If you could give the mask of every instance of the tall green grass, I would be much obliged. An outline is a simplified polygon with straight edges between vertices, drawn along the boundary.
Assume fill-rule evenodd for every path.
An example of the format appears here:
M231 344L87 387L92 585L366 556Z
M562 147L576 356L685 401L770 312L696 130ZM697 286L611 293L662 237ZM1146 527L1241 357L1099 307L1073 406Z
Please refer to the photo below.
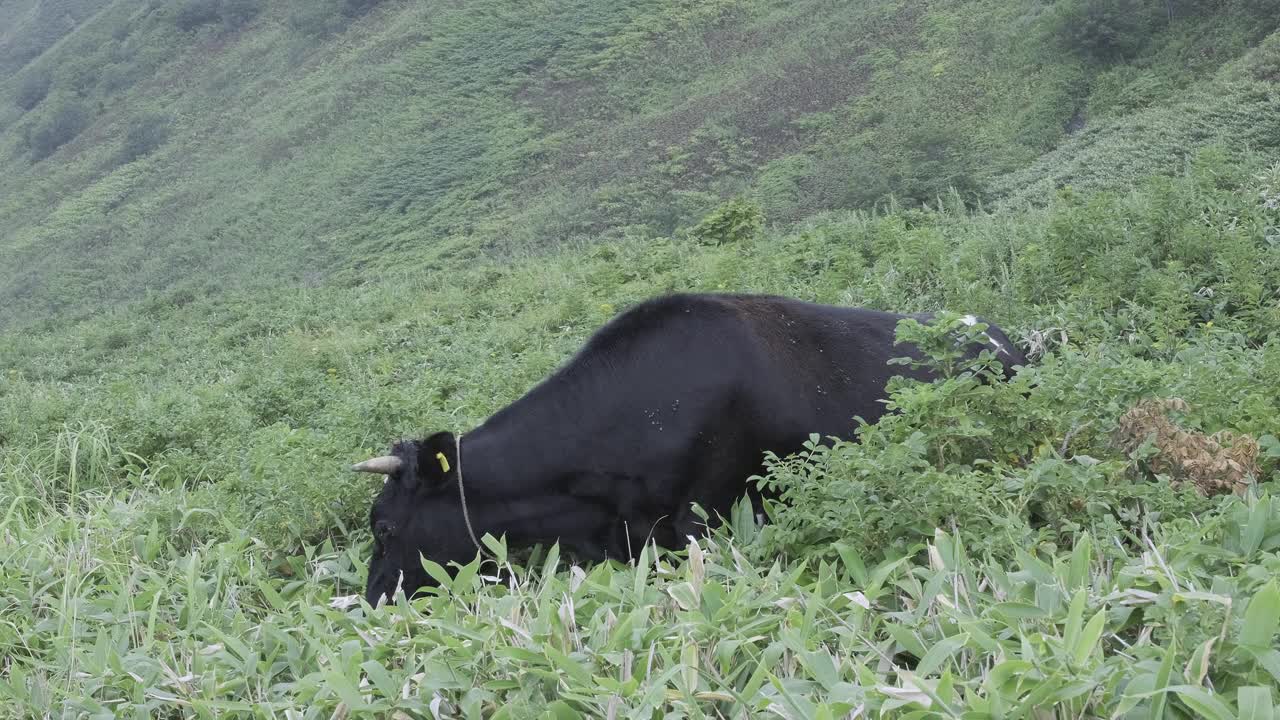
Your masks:
M231 526L224 540L179 550L161 531L133 535L121 522L137 505L119 493L81 493L86 512L57 511L29 498L15 498L0 524L8 543L0 583L5 610L0 636L6 659L0 693L13 717L283 717L748 717L763 713L814 718L872 714L1013 717L1036 711L1059 716L1270 717L1280 673L1273 641L1280 604L1274 566L1280 541L1280 507L1269 497L1226 501L1208 521L1143 526L1141 541L1116 553L1109 538L1077 537L1073 549L1050 553L1019 552L1016 561L998 563L972 556L958 534L941 530L906 553L877 558L838 544L836 560L785 565L751 552L749 512L726 534L691 542L677 557L645 547L633 564L582 568L561 562L554 547L517 565L500 542L488 539L507 580L489 579L499 568L479 560L461 568L428 598L374 611L356 597L363 545L314 547L270 565L256 539Z
M0 44L1 149L8 170L0 185L0 547L0 717L531 717L1275 717L1280 549L1280 166L1274 165L1277 45L1266 3L1128 4L1118 43L1065 23L1103 3L712 3L557 0L534 12L497 3L93 2L7 4ZM401 436L472 427L535 384L621 309L655 294L677 290L767 292L815 301L895 310L973 312L999 323L1034 359L1014 384L982 383L987 361L952 368L939 383L895 385L890 417L851 442L772 459L762 478L783 495L763 527L741 506L721 529L676 549L641 548L633 562L577 567L552 548L519 549L485 538L497 560L429 571L443 582L425 598L376 609L361 603L372 485L344 469ZM1255 474L1239 496L1203 497L1155 438L1118 438L1128 408L1149 398L1179 398L1171 423L1195 438L1226 431L1256 443ZM949 347L937 330L914 329L914 339Z
M1280 512L1272 496L1280 457L1276 294L1280 284L1274 169L1207 152L1175 178L1153 178L1127 193L1062 193L1029 210L982 213L945 198L932 208L823 215L789 230L736 233L592 244L500 263L458 247L443 249L436 268L331 286L184 299L153 298L89 322L51 324L0 341L0 697L13 717L429 717L906 716L1055 716L1270 717L1280 662L1274 649ZM961 368L945 382L896 388L893 418L865 431L862 443L777 461L766 475L786 497L763 528L742 508L721 532L671 553L648 547L636 562L575 568L548 548L518 553L491 539L499 563L470 563L427 598L376 610L361 604L371 486L343 468L399 436L443 428L466 429L527 390L624 306L663 291L726 289L874 307L980 313L1002 324L1036 359L1016 385L981 384ZM1130 405L1149 397L1181 397L1189 408L1174 419L1191 433L1231 430L1259 441L1257 484L1242 497L1201 498L1176 476L1153 475L1154 444L1125 453L1113 432Z

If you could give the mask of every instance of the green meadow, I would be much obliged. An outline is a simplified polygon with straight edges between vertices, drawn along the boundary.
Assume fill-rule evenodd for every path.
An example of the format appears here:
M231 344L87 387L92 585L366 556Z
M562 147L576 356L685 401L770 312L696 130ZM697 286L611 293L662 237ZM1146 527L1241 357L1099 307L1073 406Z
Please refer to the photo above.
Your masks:
M1275 718L1280 710L1280 201L1280 5L1270 0L838 2L560 0L532 3L345 0L8 0L0 8L0 717L521 718L1168 717ZM532 387L628 305L671 291L766 292L819 302L911 312L978 313L1001 325L1032 359L1012 383L985 383L993 368L951 356L948 325L901 328L942 373L936 383L894 383L888 416L849 441L769 460L761 482L781 493L762 524L745 507L684 548L645 547L634 562L579 566L554 547L516 548L486 537L493 559L428 571L443 582L425 597L375 609L359 601L369 549L368 510L379 481L346 470L399 438L470 429Z

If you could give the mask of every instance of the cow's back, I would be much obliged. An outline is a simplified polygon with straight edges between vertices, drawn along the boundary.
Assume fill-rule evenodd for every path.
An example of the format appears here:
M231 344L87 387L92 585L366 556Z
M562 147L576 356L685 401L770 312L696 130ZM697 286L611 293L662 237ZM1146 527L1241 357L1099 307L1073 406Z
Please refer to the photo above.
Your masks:
M752 342L760 355L749 394L761 421L773 427L770 434L786 445L813 433L850 439L857 425L856 417L874 423L884 412L885 388L890 378L898 374L925 378L928 374L888 362L891 358L919 355L910 345L895 345L896 323L908 316L871 310L814 304L766 296L735 296L726 299L741 309L743 321L751 330Z

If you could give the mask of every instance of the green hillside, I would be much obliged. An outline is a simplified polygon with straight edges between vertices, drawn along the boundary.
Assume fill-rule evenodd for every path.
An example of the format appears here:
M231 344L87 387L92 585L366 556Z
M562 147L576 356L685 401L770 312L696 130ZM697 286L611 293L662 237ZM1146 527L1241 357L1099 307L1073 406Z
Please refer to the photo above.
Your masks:
M1092 18L1101 2L794 2L555 1L526 12L497 3L260 2L253 0L6 2L8 64L0 67L0 324L21 325L53 315L76 317L140 297L216 294L228 287L299 287L358 281L367 271L417 271L458 247L510 257L566 243L665 236L690 226L725 198L753 197L773 223L789 223L827 209L869 209L892 195L905 203L930 201L954 186L971 205L1017 194L1039 178L1072 177L1064 158L1037 159L1085 130L1090 147L1126 116L1168 108L1167 125L1146 123L1159 137L1090 157L1091 174L1119 187L1144 172L1175 170L1194 147L1224 136L1260 152L1276 146L1274 95L1222 97L1223 69L1276 27L1276 3L1257 0L1216 5L1123 3ZM1201 122L1179 132L1188 101Z
M568 717L1274 717L1280 704L1280 583L1280 32L1280 4L1267 0L877 2L476 2L0 1L0 666L0 717ZM1033 358L1014 384L989 382L982 363L953 367L940 382L895 386L891 415L850 442L773 461L765 479L784 496L763 526L744 513L685 549L646 548L638 561L579 567L552 547L520 552L493 541L500 561L468 564L431 596L386 609L361 605L373 484L345 469L402 436L471 428L534 385L628 304L677 290L767 292L841 305L983 314L999 323ZM949 328L902 329L948 367Z

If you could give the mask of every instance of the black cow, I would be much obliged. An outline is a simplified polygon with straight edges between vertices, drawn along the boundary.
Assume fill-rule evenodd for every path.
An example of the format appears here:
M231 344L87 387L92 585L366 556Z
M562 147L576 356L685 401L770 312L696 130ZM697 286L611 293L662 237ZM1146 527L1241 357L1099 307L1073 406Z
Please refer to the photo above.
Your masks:
M771 296L685 294L651 299L619 315L596 333L576 357L521 398L460 438L449 432L395 444L390 455L361 463L352 469L386 474L387 480L370 513L374 542L366 595L371 603L393 594L399 581L407 595L429 583L418 554L438 563L469 561L478 552L473 537L505 534L513 546L556 541L586 559L625 558L649 539L672 548L701 522L689 509L692 502L722 516L748 489L747 477L760 472L765 450L783 455L798 451L810 434L852 438L856 415L872 423L882 415L886 382L894 375L928 376L887 360L914 353L894 343L896 323L907 316L862 309L818 305ZM1006 369L1026 360L1003 333L991 326L987 337Z

